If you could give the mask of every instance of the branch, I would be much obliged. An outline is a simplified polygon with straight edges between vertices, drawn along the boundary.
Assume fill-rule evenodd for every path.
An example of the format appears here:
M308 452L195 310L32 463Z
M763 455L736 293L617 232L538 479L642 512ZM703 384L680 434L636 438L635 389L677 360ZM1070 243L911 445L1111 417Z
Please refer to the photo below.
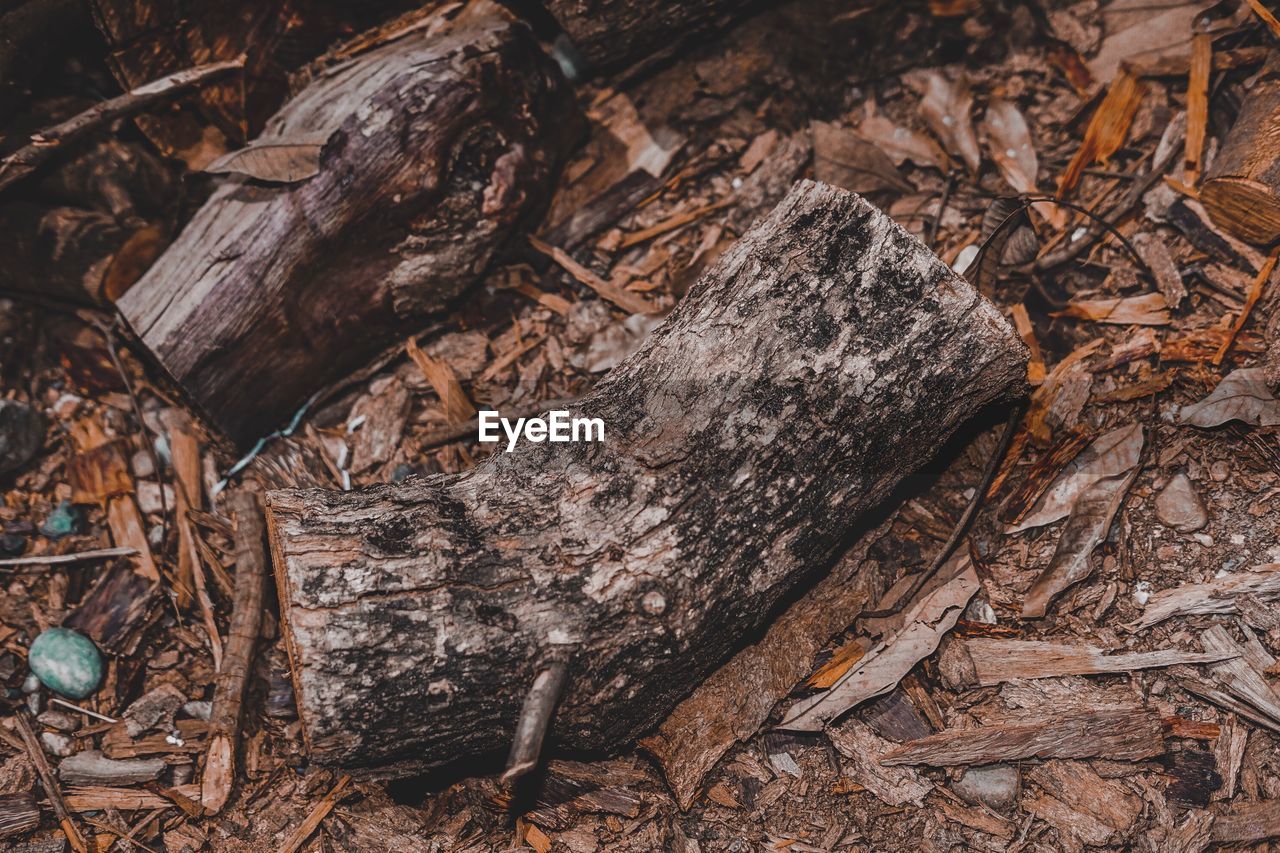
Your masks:
M106 123L138 113L151 105L206 83L231 71L244 68L246 57L242 55L235 59L197 66L177 72L133 89L121 95L96 105L66 121L34 134L27 145L0 161L0 192L30 174L67 145Z

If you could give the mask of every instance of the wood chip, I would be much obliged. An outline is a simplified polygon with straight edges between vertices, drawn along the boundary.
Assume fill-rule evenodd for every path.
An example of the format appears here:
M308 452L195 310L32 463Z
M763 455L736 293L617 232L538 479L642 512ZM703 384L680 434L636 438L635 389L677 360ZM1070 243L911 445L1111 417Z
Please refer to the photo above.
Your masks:
M334 807L342 793L351 780L349 775L343 774L331 789L313 805L311 810L303 822L296 827L277 848L277 853L296 853Z
M910 803L920 806L925 798L933 789L933 785L912 768L886 766L876 759L892 749L892 744L878 735L864 722L851 718L827 730L827 735L843 758L841 765L845 776L891 806L902 806Z
M414 338L410 338L406 343L406 352L422 372L442 403L448 422L455 424L464 422L476 416L477 410L465 392L451 367L443 360L430 356L421 349Z
M1146 85L1126 70L1122 70L1110 84L1107 94L1095 112L1086 130L1082 144L1058 181L1058 196L1063 199L1075 189L1086 167L1094 163L1105 164L1125 141L1134 117L1146 91Z
M632 314L636 313L647 314L657 313L659 309L647 299L613 283L604 279L576 261L564 250L546 243L531 235L528 238L532 246L538 251L549 256L577 280L594 291L602 298Z
M1104 757L1116 760L1142 760L1164 752L1162 721L1158 714L1143 709L1122 707L1068 712L1028 722L1023 720L971 729L952 729L905 744L880 758L883 764L922 764L934 766L977 765L1032 758L1081 758Z
M1172 649L1112 654L1103 649L1090 645L1043 641L991 638L972 638L952 641L945 650L939 668L946 684L956 690L977 686L990 686L1014 679L1034 679L1073 675L1119 673L1184 664L1200 664L1220 662L1236 655L1230 650L1195 652Z

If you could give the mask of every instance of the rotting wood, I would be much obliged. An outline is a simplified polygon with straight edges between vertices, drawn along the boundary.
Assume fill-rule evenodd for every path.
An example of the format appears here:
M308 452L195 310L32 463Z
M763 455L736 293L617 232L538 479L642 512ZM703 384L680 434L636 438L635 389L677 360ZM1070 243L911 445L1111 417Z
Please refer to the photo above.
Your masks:
M1264 245L1280 240L1280 134L1275 130L1280 124L1280 69L1273 68L1250 88L1240 112L1211 166L1206 170L1199 194L1199 201L1217 226L1241 239Z
M406 774L493 748L496 731L509 737L527 687L552 653L570 652L569 683L552 728L560 743L599 750L620 746L656 723L798 584L831 560L855 517L876 505L978 408L1025 391L1026 347L990 304L892 221L851 192L802 181L781 204L719 260L660 328L571 411L607 424L603 444L525 444L457 477L436 477L354 492L288 491L269 494L269 526L301 717L313 760L371 773Z
M881 764L974 765L1033 758L1085 758L1104 757L1116 760L1139 760L1163 753L1162 721L1157 713L1135 708L1103 708L1095 710L1073 711L1030 721L1022 720L970 729L951 729L910 742L880 757Z
M262 602L267 570L265 547L265 533L260 500L255 492L245 489L234 492L229 508L235 525L235 553L236 559L235 598L223 665L218 673L209 722L209 742L201 784L201 803L210 813L217 813L227 804L236 775L236 753L240 740L244 696L252 669L258 636L261 628Z
M318 390L366 363L391 344L414 332L480 275L493 252L546 193L563 155L578 135L579 117L569 86L527 29L493 4L480 2L428 34L409 34L327 69L276 114L254 145L323 138L318 174L301 182L282 184L235 178L223 183L151 269L117 304L159 364L220 429L242 446L283 423Z

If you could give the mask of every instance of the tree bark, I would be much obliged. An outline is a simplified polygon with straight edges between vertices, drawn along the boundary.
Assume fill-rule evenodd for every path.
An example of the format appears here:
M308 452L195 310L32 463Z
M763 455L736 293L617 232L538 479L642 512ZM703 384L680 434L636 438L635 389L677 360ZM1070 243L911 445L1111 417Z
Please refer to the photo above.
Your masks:
M219 188L160 260L119 303L121 311L158 361L216 425L241 446L281 424L319 388L361 366L385 347L413 331L482 273L492 254L526 213L547 195L557 166L577 135L579 116L572 92L527 29L492 4L473 4L452 22L443 11L437 25L402 36L325 71L278 113L236 169L290 179L298 162L314 175L282 184L242 177Z
M1206 175L1200 191L1200 201L1218 226L1242 239L1260 244L1270 244L1280 240L1280 74L1274 74L1258 83L1247 94L1240 113Z
M806 180L722 257L644 345L570 411L605 421L604 442L523 444L456 477L438 476L355 492L279 491L269 494L269 528L301 716L313 759L383 776L418 771L495 748L511 737L524 694L537 675L567 658L568 682L551 733L571 748L606 749L621 746L658 722L799 584L835 559L858 515L878 505L901 479L923 464L961 423L989 403L1023 393L1026 348L995 308L896 224L855 194Z

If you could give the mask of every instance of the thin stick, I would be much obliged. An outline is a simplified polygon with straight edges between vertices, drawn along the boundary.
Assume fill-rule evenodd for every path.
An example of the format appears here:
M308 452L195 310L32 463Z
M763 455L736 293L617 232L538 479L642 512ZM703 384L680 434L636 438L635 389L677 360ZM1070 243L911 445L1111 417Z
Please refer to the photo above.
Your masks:
M1012 444L1028 406L1027 400L1020 400L1012 407L997 449L988 462L981 481L972 498L953 529L947 541L928 567L917 575L910 588L897 599L897 604L881 610L865 611L859 615L859 619L881 619L891 617L903 609L947 561L967 532L974 519Z
M27 556L23 557L0 559L0 567L14 567L44 565L60 565L99 559L133 556L140 552L135 548L129 547L113 547L90 550L62 555Z
M1254 306L1259 300L1265 287L1277 265L1277 261L1280 257L1280 248L1273 250L1254 279L1250 290L1246 298L1244 305L1219 349L1215 354L1212 360L1214 366L1220 365L1234 344L1238 334L1247 322Z
M229 72L243 68L247 58L242 55L235 59L192 67L150 82L90 108L66 121L35 134L27 145L0 161L0 192L30 174L64 147L98 127L114 120L132 115L188 89L202 85Z
M658 307L642 296L604 279L578 262L562 249L548 244L531 235L527 238L534 249L546 255L570 274L573 278L594 291L601 297L630 313L652 314L658 311Z
M502 781L509 783L530 771L537 765L543 742L555 708L563 691L567 678L568 665L566 660L558 659L550 662L535 678L523 703Z
M119 720L61 699L57 697L51 697L50 702L89 716L110 724L115 724Z
M1270 28L1274 35L1280 38L1280 20L1259 0L1246 0L1249 6L1262 21Z
M217 813L225 806L230 796L235 774L235 757L239 742L244 693L248 682L261 625L261 610L266 571L263 517L258 495L242 489L231 496L230 510L235 522L236 585L234 605L222 668L217 677L210 721L210 738L205 767L201 783L201 802L208 813Z
M85 840L74 823L57 781L30 723L28 712L23 708L17 708L15 715L18 730L32 764L36 771L44 791L59 821L60 826L72 848L78 853L87 853L88 849Z
M1033 272L1045 272L1074 259L1092 245L1106 231L1114 232L1115 224L1123 218L1161 178L1164 173L1180 152L1171 148L1170 152L1159 163L1155 163L1147 174L1135 180L1120 202L1110 213L1107 218L1095 217L1086 232L1080 239L1070 242L1064 247L1041 257L1030 263L1014 268L1014 272L1029 274Z
M339 796L351 779L349 775L344 774L334 786L313 808L311 812L307 817L286 839L278 849L278 853L295 853L315 830L336 804Z

